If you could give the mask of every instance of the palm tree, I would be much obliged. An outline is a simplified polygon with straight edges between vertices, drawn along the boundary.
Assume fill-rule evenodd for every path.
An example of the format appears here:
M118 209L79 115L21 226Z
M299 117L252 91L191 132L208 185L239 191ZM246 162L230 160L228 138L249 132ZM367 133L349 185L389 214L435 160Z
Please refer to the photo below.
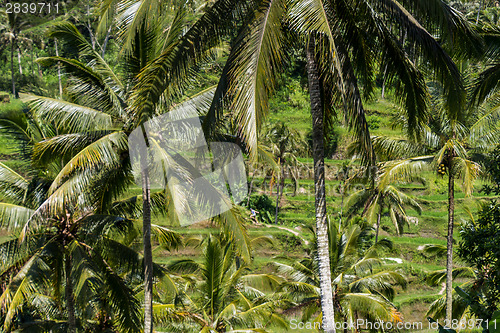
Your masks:
M55 186L54 177L61 168L63 158L57 155L46 168L33 167L25 171L31 178L26 178L5 165L0 163L0 191L5 201L0 203L1 225L15 232L10 238L0 244L2 259L0 278L6 285L0 297L4 330L9 331L15 328L15 317L22 323L20 328L28 330L38 327L76 332L77 327L93 325L97 327L104 323L92 324L100 313L110 320L108 324L125 332L135 332L140 329L139 304L132 290L125 282L124 274L136 275L141 273L141 257L132 249L120 242L120 235L128 235L134 230L133 221L122 215L114 215L110 210L106 211L99 204L110 189L98 185L109 174L109 169L94 170L78 177L79 186L94 186L96 191L78 191L78 205L69 205L65 199L67 187L75 187L70 179ZM0 123L1 132L14 141L24 161L33 166L30 158L36 144L61 129L36 118L30 113L19 110L1 114ZM61 293L62 289L67 313L66 319L61 304ZM32 311L34 317L28 315Z
M239 266L236 261L235 244L229 241L223 236L209 235L203 242L203 253L201 262L190 259L177 260L168 266L167 271L182 273L185 278L183 282L184 286L171 304L155 304L155 315L167 328L174 330L208 332L266 332L265 328L270 325L280 325L286 329L288 325L276 312L276 308L283 306L288 302L281 299L275 299L267 294L279 285L281 281L278 277L267 274L250 274L248 265L244 264ZM193 293L188 293L192 289Z
M264 133L263 141L271 153L275 158L279 167L279 174L277 178L278 180L275 216L275 224L278 224L278 216L280 201L282 197L285 184L285 172L289 173L294 182L295 193L298 185L298 170L297 168L300 164L296 155L300 151L300 147L304 145L300 135L301 134L296 131L287 127L283 122L279 122L269 129L264 129Z
M60 57L48 57L37 60L44 65L61 64L70 76L69 85L66 89L69 101L56 100L37 96L29 96L31 106L39 116L49 118L66 126L72 134L54 136L43 143L38 151L38 159L53 154L71 154L71 161L62 171L56 182L70 177L75 178L87 168L96 168L103 165L113 168L116 177L106 185L116 187L117 194L131 183L127 139L134 128L142 128L149 119L170 110L189 80L192 66L196 65L217 41L218 32L212 37L210 28L217 29L211 24L219 15L221 10L232 11L226 4L215 4L209 9L188 29L183 31L186 6L179 7L173 20L155 19L165 8L150 7L159 4L155 1L142 1L140 6L130 7L131 3L121 6L125 13L118 17L120 26L126 33L119 37L124 46L123 58L125 73L114 72L102 57L72 24L65 22L57 24L50 29L49 36L64 41L79 52L79 60ZM148 167L142 167L143 236L145 271L145 332L152 332L153 266L151 244L151 203L153 194L149 190ZM226 232L232 233L239 243L242 256L245 260L250 260L249 242L241 216L236 209L216 217ZM212 94L208 91L200 94L198 107ZM121 155L110 152L116 146L125 148ZM192 45L198 44L206 37L208 42L193 50ZM168 193L164 192L163 203L172 202L167 199ZM117 163L123 156L128 163Z
M365 223L345 225L339 230L335 222L329 222L328 228L329 246L329 257L331 270L334 302L336 313L336 319L345 323L356 323L358 318L396 322L401 320L401 316L391 301L395 294L395 286L406 287L406 281L404 277L398 273L384 267L383 263L378 255L378 251L392 244L386 239L376 243L371 242L373 228ZM307 321L321 310L320 304L320 282L317 269L318 261L315 247L310 247L308 257L298 260L283 258L284 262L275 262L278 272L287 280L280 286L280 291L292 299L296 304L284 312L302 310L302 321ZM321 320L321 315L314 320Z
M474 180L479 176L480 165L470 159L494 148L500 138L500 131L497 120L499 109L486 110L482 108L476 109L465 114L443 108L442 104L434 103L434 112L427 125L421 127L422 135L422 141L418 143L408 140L383 137L374 137L374 147L386 160L395 159L384 163L380 183L384 186L399 178L410 179L424 167L429 166L437 169L438 176L448 176L448 210L447 245L447 280L446 284L447 296L447 320L452 320L452 281L453 259L453 237L455 202L455 180L460 179L463 192L468 196L472 195Z
M6 24L4 26L3 38L6 44L10 44L10 63L11 77L12 95L16 98L18 93L16 89L15 79L14 64L14 52L17 47L18 39L21 27L27 23L23 20L21 15L13 13L6 13L3 9L2 14L7 17Z
M328 129L337 104L343 107L346 124L362 142L362 154L365 164L374 165L375 161L358 82L363 82L365 98L371 96L374 92L376 64L387 69L385 73L387 84L395 89L397 99L404 107L407 112L409 134L414 134L415 125L426 119L428 94L423 75L416 67L416 59L425 59L445 86L447 102L454 110L464 103L465 94L459 71L433 35L439 35L444 42L458 49L465 45L469 50L477 50L478 43L475 34L460 14L441 0L433 0L425 3L364 0L323 2L316 0L296 0L289 3L281 0L269 0L259 5L244 28L240 31L224 69L216 95L216 101L221 101L223 96L229 96L232 109L236 112L241 134L249 148L251 157L256 158L257 134L268 110L268 97L272 93L279 68L282 63L286 37L293 33L293 40L302 42L301 46L306 50L313 133L313 151L316 197L316 229L321 259L319 264L324 318L323 324L327 331L333 331L333 306L327 254L326 197L324 186L324 144L325 121ZM222 102L213 103L213 115L222 108ZM297 38L296 32L300 33L303 38ZM430 34L426 28L435 32Z
M374 183L374 188L370 187L362 189L351 194L347 199L346 204L346 214L347 218L352 218L357 211L362 210L361 216L367 217L369 222L376 223L376 227L375 242L378 242L379 229L382 215L385 208L389 210L389 215L394 225L397 234L402 235L404 224L408 225L413 219L406 214L406 206L414 208L421 215L421 206L415 200L396 188L395 186L387 184L382 189L377 182L378 176Z

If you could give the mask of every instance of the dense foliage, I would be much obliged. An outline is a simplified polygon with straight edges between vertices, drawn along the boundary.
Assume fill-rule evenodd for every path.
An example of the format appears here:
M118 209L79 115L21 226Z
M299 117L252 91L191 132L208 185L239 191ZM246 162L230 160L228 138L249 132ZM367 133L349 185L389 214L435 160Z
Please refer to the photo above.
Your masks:
M487 199L500 195L500 2L496 0L466 1L428 0L240 0L188 1L127 0L48 1L60 5L60 12L49 15L0 11L0 91L0 211L0 332L151 332L163 330L178 332L286 332L291 318L323 325L324 330L334 331L333 323L359 320L404 323L407 287L423 288L424 281L437 290L424 304L434 319L496 319L500 302L500 205L494 200L479 210L477 220L471 208L479 182ZM200 229L179 228L181 211L197 210L186 193L176 187L151 188L157 172L172 182L197 179L200 171L186 159L146 139L149 150L139 152L140 161L133 161L128 139L136 132L144 134L154 118L170 113L196 114L207 142L235 142L243 152L248 173L249 197L242 204L228 203L230 209L202 223ZM407 224L420 231L419 218L435 232L422 238L388 237L405 235ZM405 253L407 243L436 258L422 270L421 253ZM471 213L458 236L454 231L457 211ZM153 151L161 155L165 164L149 165ZM207 206L213 200L203 191L195 194ZM284 191L291 179L293 191ZM432 193L431 184L442 187Z

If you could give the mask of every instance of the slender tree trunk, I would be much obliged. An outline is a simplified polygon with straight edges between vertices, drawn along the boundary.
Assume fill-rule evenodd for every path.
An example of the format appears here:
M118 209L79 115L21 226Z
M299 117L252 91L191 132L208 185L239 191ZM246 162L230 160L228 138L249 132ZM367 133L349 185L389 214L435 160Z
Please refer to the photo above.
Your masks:
M375 243L377 243L378 242L379 230L381 218L382 209L380 207L377 217L376 232L376 236Z
M324 114L319 72L318 66L315 55L315 37L311 35L306 49L307 55L307 65L312 121L312 143L313 147L312 152L314 164L315 200L316 221L317 247L320 284L323 330L328 333L335 332L333 297L330 263L328 232L326 209L325 175L324 162Z
M277 196L276 200L275 217L275 224L278 224L278 216L280 205L281 198L283 193L284 183L284 168L283 163L281 163L280 168L281 171L280 180L281 181L277 182Z
M32 45L30 54L31 58L31 73L34 79L35 74L34 59L34 47L32 43Z
M453 239L454 217L454 176L452 170L452 158L450 158L450 162L448 164L449 179L448 180L448 223L447 246L447 253L446 276L446 318L450 324L451 323L452 317L452 280L453 258Z
M247 200L247 207L249 207L250 199L252 193L254 180L255 174L255 170L252 175L252 177L250 181L248 193Z
M15 84L14 65L14 56L15 40L13 37L11 40L11 51L10 55L11 69L11 79L12 89L12 93L15 99L17 97Z
M144 274L145 278L144 283L144 313L145 317L144 326L144 333L153 333L153 308L152 304L153 296L153 265L151 239L151 222L150 187L148 167L149 157L149 152L146 151L142 153L140 158L141 166L142 189L143 203L143 241L144 263Z
M104 57L108 42L109 42L110 34L112 29L112 25L111 25L108 30L105 38L103 43L101 55L104 59Z
M87 29L88 29L92 47L93 50L95 50L96 46L96 38L93 33L91 24L90 19L90 6L88 2L87 5Z
M384 99L385 99L385 95L386 81L387 66L386 64L384 71L382 81L382 85L381 98Z
M36 65L37 65L38 74L40 78L43 78L43 73L40 65L37 61ZM35 58L38 58L38 54L36 52L35 54Z
M280 185L281 184L277 183L276 204L275 202L275 224L278 224L278 216L280 200L280 194L279 196L280 190Z
M17 49L17 56L18 60L19 72L22 77L23 73L23 72L21 60L21 52L19 46Z
M484 0L482 0L480 3L480 5L477 13L476 24L478 24L480 15L480 13L484 5Z
M59 62L58 63L57 68L58 73L58 77L59 93L61 99L62 97L63 90L62 88L61 71L61 66ZM58 43L56 38L54 39L55 45L55 50L57 58L59 56L58 47Z
M64 262L65 278L65 296L68 315L68 333L76 333L76 320L74 299L72 282L71 279L71 256L66 253Z
M341 185L340 183L341 197L341 202L339 216L339 223L338 230L340 234L340 232L342 227L343 213L344 200L345 190L345 180L342 180Z

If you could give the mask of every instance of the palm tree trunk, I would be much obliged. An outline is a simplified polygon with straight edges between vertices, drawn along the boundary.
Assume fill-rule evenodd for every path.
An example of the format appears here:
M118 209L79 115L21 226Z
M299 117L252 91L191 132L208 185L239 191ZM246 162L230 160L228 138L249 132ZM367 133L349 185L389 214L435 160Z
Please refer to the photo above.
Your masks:
M275 207L275 224L278 224L278 216L280 200L280 194L279 196L280 190L280 185L278 182L277 184L276 202Z
M380 207L377 218L376 231L376 236L375 243L377 243L378 242L379 230L381 220L381 216L382 210Z
M247 207L249 207L250 199L252 193L254 180L255 175L255 171L254 171L251 178L249 185L249 188L247 198Z
M30 52L31 62L31 74L33 78L35 77L34 56L34 48L33 44L32 44Z
M275 224L278 224L278 216L280 205L281 198L283 193L284 183L284 167L282 162L281 165L281 169L280 180L281 181L277 182L277 196L276 200L275 217Z
M17 56L18 60L19 72L21 76L23 75L23 71L21 59L21 52L19 46L17 49Z
M61 66L59 62L58 63L57 68L58 74L58 78L59 92L60 98L62 98L63 88L62 90L61 72ZM56 56L58 57L59 56L57 39L56 38L54 39Z
M453 239L454 217L454 178L453 173L451 169L451 161L448 166L449 177L448 188L448 223L447 246L447 254L446 277L446 318L449 324L451 323L452 317L452 280L453 258Z
M13 38L11 38L11 52L10 56L11 68L11 74L12 92L12 93L15 99L16 97L15 76L14 73L14 55L15 39Z
M386 80L387 66L386 64L383 74L382 83L381 98L384 99L385 99Z
M312 141L313 147L312 152L314 163L316 226L318 261L319 270L323 329L326 332L335 332L333 297L331 278L328 232L326 209L325 175L324 164L324 120L323 103L320 82L319 70L315 55L315 37L311 35L306 49L307 55L307 65L312 121Z
M140 157L142 185L143 207L143 236L144 274L145 278L144 283L144 314L145 318L144 325L144 333L153 333L153 308L152 304L153 296L153 266L151 240L151 205L150 188L148 166L148 160L149 152L143 152Z
M66 253L64 262L65 278L65 293L66 303L68 314L68 333L76 333L76 320L74 299L72 282L71 279L71 256Z

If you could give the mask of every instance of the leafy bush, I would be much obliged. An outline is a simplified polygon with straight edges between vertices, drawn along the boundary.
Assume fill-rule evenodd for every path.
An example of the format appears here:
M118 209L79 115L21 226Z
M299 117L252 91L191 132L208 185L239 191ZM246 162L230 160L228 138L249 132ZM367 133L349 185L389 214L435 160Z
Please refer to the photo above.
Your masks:
M488 195L492 193L496 195L500 195L500 145L498 145L493 152L487 155L484 164L487 172L491 178L493 185L483 185L481 191Z
M475 283L474 294L472 298L482 299L486 301L486 305L479 317L486 319L491 318L492 313L499 309L500 303L500 208L500 204L492 200L490 203L482 207L479 213L479 218L475 221L467 223L463 225L460 232L462 240L459 245L458 251L458 255L462 258L469 264L477 269L477 278Z
M301 238L292 234L277 234L275 237L283 247L283 250L290 252L298 250L302 250L302 243Z
M272 199L263 193L262 195L251 195L249 201L248 208L258 211L257 217L260 222L269 223L273 222L273 218L275 211L275 206Z
M368 125L370 130L374 130L379 129L381 124L382 120L379 116L373 115L371 115L367 117L367 119Z

